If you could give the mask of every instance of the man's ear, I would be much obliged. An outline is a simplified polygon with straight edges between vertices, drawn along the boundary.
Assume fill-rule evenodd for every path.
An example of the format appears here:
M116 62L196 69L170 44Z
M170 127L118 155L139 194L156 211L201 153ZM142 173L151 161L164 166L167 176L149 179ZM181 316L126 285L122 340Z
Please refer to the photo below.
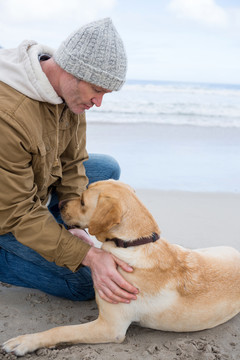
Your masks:
M88 229L90 234L93 235L110 230L113 226L120 223L122 215L122 211L118 200L111 197L101 196L100 196L94 213L90 221Z

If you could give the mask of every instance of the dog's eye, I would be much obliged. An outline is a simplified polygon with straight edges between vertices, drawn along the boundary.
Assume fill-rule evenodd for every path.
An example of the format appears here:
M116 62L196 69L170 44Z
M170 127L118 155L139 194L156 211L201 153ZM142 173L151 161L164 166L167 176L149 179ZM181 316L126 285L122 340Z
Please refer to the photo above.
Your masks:
M83 197L81 197L81 205L84 206L85 206L85 205Z

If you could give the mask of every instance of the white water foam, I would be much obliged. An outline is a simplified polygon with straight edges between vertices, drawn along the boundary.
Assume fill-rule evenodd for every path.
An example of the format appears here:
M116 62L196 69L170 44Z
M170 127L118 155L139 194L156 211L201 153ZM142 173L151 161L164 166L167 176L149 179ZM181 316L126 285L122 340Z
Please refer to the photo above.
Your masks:
M103 105L99 108L93 108L88 114L88 121L92 122L123 123L149 123L173 125L185 125L211 127L240 127L240 85L198 84L137 81L131 81L126 84L121 91L108 94L104 96Z

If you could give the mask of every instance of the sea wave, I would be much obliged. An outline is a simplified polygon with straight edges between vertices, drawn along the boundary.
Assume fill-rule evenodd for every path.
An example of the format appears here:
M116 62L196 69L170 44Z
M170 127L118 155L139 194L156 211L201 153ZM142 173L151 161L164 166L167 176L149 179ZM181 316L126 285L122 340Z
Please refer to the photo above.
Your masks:
M134 83L127 83L120 92L105 95L102 107L98 108L93 108L88 114L88 121L95 122L93 121L115 123L152 123L178 125L209 126L224 127L240 127L240 86L234 85L173 83L164 83L138 82Z
M112 117L104 116L92 116L88 118L88 123L98 123L121 124L152 124L167 125L188 126L188 125L192 126L211 127L234 128L240 128L239 120L230 119L232 120L227 119L223 120L218 118L212 119L209 122L209 118L199 117L198 120L190 116L189 117L185 116L179 117L168 117L164 116L160 118L150 118L146 116L144 117L134 118L126 116L119 116L113 119Z
M196 95L208 95L233 96L240 97L240 87L237 85L233 85L229 86L225 85L221 87L220 85L215 87L211 86L211 87L207 86L195 85L166 85L144 84L126 84L123 88L124 91L142 91L162 93L177 93L181 94L188 93Z
M104 107L100 109L93 108L91 111L93 114L98 113L104 114L121 115L125 115L140 116L144 115L153 116L176 115L185 116L183 115L199 116L218 117L222 118L226 117L239 119L240 112L239 114L240 109L231 107L217 107L219 106L214 107L210 104L206 106L201 105L197 104L188 104L188 105L179 103L173 104L165 104L165 105L149 103L129 103L124 106L120 103L116 103L108 104Z

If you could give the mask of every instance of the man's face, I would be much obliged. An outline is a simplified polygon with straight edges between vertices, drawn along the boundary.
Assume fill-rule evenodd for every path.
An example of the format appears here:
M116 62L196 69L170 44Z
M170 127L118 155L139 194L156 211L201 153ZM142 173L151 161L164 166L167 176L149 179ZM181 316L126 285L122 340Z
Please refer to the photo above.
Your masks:
M62 77L60 81L59 96L62 97L72 112L76 114L80 114L94 106L100 107L103 99L103 95L112 92L102 88L86 82L82 80L79 80L70 74L65 72Z

